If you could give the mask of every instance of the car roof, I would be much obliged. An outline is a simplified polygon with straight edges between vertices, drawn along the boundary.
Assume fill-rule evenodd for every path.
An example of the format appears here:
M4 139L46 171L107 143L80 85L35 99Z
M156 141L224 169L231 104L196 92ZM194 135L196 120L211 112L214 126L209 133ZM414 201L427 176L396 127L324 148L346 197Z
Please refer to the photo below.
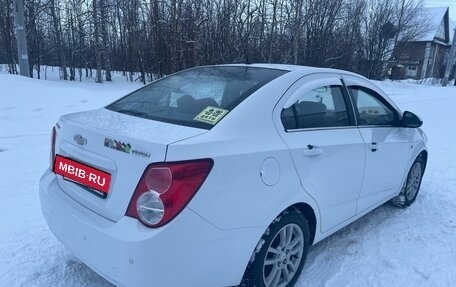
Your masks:
M391 105L399 111L401 111L395 103L389 98L387 94L383 92L381 88L376 85L371 81L365 77L359 74L344 70L328 68L324 68L316 67L285 64L256 63L254 64L236 64L216 65L219 66L229 66L246 67L263 68L276 69L288 71L297 74L301 77L316 73L331 73L341 75L346 75L353 76L366 81L370 84L371 90L374 86L376 92L380 92L381 96L387 100ZM363 86L369 87L365 83Z
M328 68L325 68L306 66L287 64L280 64L260 63L256 63L252 64L233 64L219 65L222 66L229 66L248 67L263 68L276 69L290 71L300 71L303 75L315 73L320 73L324 72L329 73L346 74L364 78L364 77L358 74L344 70Z

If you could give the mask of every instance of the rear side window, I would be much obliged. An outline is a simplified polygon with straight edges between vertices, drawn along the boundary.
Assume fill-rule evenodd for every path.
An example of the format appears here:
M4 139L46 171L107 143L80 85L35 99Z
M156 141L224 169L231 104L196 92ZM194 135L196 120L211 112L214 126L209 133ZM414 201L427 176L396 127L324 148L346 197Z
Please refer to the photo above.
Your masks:
M143 118L201 128L209 129L213 126L224 116L251 94L272 80L286 73L287 71L273 69L250 67L220 66L194 68L168 76L130 94L106 107L110 110Z
M282 122L286 130L295 129L311 128L330 127L349 126L350 122L342 91L342 86L336 86L332 85L318 88L304 94L302 96L297 102L288 108L281 111Z

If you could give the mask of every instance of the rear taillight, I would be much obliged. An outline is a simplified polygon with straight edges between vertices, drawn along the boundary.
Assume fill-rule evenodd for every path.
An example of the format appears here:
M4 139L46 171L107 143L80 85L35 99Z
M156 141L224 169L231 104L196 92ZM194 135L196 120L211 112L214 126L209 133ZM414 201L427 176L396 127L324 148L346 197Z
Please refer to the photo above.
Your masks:
M50 160L50 166L51 170L52 170L54 166L55 152L55 148L56 134L56 130L55 125L52 130L51 137L51 143Z
M133 195L127 210L126 215L138 219L145 225L149 227L157 227L165 225L179 214L193 197L199 189L205 180L213 166L213 159L201 159L201 160L167 163L152 164L147 167L138 184Z

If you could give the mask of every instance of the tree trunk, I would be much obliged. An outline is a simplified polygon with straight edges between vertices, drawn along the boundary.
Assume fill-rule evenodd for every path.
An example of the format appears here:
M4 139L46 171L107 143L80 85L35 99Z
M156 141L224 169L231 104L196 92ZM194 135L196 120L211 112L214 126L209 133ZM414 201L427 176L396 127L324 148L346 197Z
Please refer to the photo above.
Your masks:
M62 36L60 26L60 20L56 12L56 9L55 0L50 0L50 9L51 15L53 22L53 27L55 35L55 46L57 50L57 55L60 68L63 72L63 76L64 80L68 80L68 76L66 66L66 60L65 56L64 45L62 42Z
M111 80L112 82L111 69L110 56L111 52L108 43L108 38L107 23L108 21L106 13L106 9L107 9L106 5L105 0L100 0L101 23L102 36L103 54L104 64L106 76L106 81L110 82Z
M99 26L97 6L97 0L93 0L93 11L94 31L94 41L95 45L96 63L96 77L95 81L98 83L102 83L103 81L102 77L101 64L101 51L99 37Z
M268 55L268 63L271 63L272 61L273 48L275 35L275 28L277 21L277 1L279 0L274 0L273 5L273 14L272 19L270 36L269 40Z
M13 44L14 32L13 27L11 24L11 20L10 16L12 13L11 9L12 5L11 0L6 0L2 5L2 10L4 9L4 12L0 11L0 14L2 14L2 27L1 31L4 42L4 48L8 65L8 72L11 74L17 74L16 63L16 59L13 54Z

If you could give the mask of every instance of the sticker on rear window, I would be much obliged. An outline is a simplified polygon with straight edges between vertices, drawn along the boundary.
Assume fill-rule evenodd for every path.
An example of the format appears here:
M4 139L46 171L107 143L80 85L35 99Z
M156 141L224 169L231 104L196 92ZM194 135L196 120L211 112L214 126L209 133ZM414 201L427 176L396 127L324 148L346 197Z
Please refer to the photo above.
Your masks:
M224 117L229 111L224 109L219 108L210 106L208 106L197 115L194 119L194 120L203 122L214 125Z

